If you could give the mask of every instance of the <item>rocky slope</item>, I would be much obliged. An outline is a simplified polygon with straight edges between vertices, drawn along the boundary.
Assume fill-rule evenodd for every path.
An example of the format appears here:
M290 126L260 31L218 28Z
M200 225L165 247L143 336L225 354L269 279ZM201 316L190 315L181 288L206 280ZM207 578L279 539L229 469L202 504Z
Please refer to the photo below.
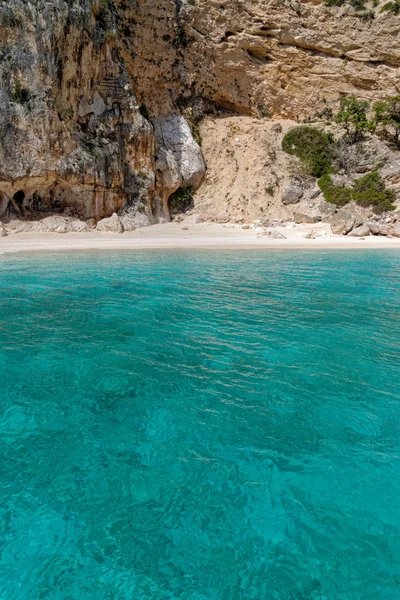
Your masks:
M232 219L253 218L275 206L284 216L293 210L278 203L278 194L289 184L288 159L268 145L277 133L270 122L254 120L240 136L243 143L259 139L260 155L253 154L250 172L246 176L234 132L234 119L242 130L241 115L299 120L336 106L341 93L355 93L358 97L375 100L400 91L400 17L374 8L375 18L367 20L347 5L329 8L320 2L283 0L0 0L0 218L32 218L58 213L96 221L118 211L125 229L170 219L168 201L171 193L183 186L197 188L205 175L205 163L196 140L199 121L208 113L204 134L204 150L210 172L195 201L200 206L208 205L217 194L217 208L207 207L213 215L228 211ZM242 183L250 180L244 199L231 188L229 176L214 189L210 182L213 173L221 174L221 153L216 149L224 147L227 165L236 159ZM229 119L222 125L220 111L230 111ZM232 142L228 153L226 139Z

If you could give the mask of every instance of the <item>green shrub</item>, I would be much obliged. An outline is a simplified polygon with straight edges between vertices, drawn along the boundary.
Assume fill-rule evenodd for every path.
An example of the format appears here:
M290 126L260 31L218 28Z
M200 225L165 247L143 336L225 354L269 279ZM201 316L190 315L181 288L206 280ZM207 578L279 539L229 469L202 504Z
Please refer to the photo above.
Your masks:
M297 126L290 130L284 137L282 143L282 148L286 153L297 156L306 166L310 174L316 177L320 177L331 170L332 166L332 161L335 154L335 143L332 135L309 126Z
M342 6L346 4L348 4L354 8L355 10L359 10L360 11L365 10L365 6L366 0L325 0L325 4L328 6Z
M13 98L15 102L22 104L26 104L29 100L30 98L30 94L28 89L22 87L21 83L18 81L15 86L13 94Z
M363 139L366 133L374 131L375 127L374 122L369 120L367 115L369 108L368 102L357 99L355 95L341 97L340 109L335 118L335 122L339 124L343 127L347 138L350 143L355 143Z
M379 214L386 211L390 211L395 209L394 201L396 196L392 190L386 190L385 185L377 170L374 170L354 182L352 188L342 186L338 186L333 183L330 175L326 174L318 180L318 184L324 196L325 200L340 207L344 206L353 200L359 205L366 207L371 206L375 213Z
M74 114L74 112L72 108L67 108L69 109L64 109L60 111L59 116L62 121L65 121L73 118Z
M318 184L320 188L323 193L325 200L340 207L341 207L347 204L351 201L351 189L347 187L335 185L332 181L330 174L327 173L318 180Z
M395 197L393 190L386 190L385 185L377 170L374 170L354 182L352 193L352 199L361 206L372 206L375 213L381 213L387 211L393 210L395 207L394 203Z
M192 206L193 200L192 192L191 188L187 187L181 187L172 194L169 198L168 203L170 211L174 214L178 214L187 210Z
M192 136L199 146L201 146L202 142L202 141L199 122L196 122L192 120L188 120L189 125L191 130Z
M400 95L396 95L383 101L378 102L374 105L375 117L376 124L383 126L387 133L392 134L393 140L400 148Z
M391 1L382 6L381 11L382 12L390 12L396 15L400 15L400 1L398 0L394 0L396 1Z

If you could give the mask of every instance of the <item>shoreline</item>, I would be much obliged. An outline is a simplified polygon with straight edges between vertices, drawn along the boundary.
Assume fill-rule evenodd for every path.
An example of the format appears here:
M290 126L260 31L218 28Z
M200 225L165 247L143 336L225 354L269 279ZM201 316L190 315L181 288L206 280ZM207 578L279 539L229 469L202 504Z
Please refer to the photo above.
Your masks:
M106 233L93 231L80 233L27 233L13 234L0 238L0 254L27 252L46 252L100 250L153 250L206 249L211 250L222 249L237 250L260 249L319 250L326 249L338 250L381 249L400 249L400 238L388 238L379 236L369 236L365 238L338 236L331 234L326 224L304 225L288 228L275 228L288 239L272 239L267 236L260 236L261 229L244 229L239 225L225 225L210 223L193 224L186 231L183 224L169 223L160 225L156 225L121 234L115 233ZM317 233L315 239L308 239L303 236L311 232Z

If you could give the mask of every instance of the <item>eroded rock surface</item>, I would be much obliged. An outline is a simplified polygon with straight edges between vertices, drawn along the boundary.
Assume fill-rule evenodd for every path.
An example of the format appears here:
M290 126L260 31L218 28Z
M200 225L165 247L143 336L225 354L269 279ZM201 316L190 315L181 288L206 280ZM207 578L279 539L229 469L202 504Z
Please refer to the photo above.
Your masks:
M293 185L292 160L283 156L274 141L279 139L289 122L317 116L337 107L341 94L353 93L372 102L400 92L400 47L398 43L400 15L380 11L382 2L373 8L375 19L365 20L351 6L328 7L321 1L241 0L34 0L0 1L0 218L34 220L44 226L40 218L69 210L70 215L84 221L104 219L117 212L125 230L169 220L168 198L180 187L198 187L205 175L205 164L198 143L198 122L208 113L208 134L204 148L210 172L197 198L202 216L210 214L218 220L242 220L269 215L287 220L293 216L293 209L281 205L287 188ZM382 163L382 178L398 193L400 189L400 159L386 147L366 143L362 155L347 157L356 172L365 173L374 161ZM217 152L226 151L226 184L212 205L213 179L221 178ZM245 168L241 160L257 136L259 152ZM234 120L248 114L254 118L244 135L242 121L236 136ZM232 111L224 130L230 139L230 150L222 137L224 128L218 121L222 111ZM301 202L313 200L314 181L305 190ZM260 131L255 134L254 117L260 117ZM279 123L269 123L266 117L287 119Z
M97 224L96 230L101 232L124 233L124 227L120 219L115 212L111 217L100 220Z
M140 39L141 24L137 21L136 2L92 0L11 0L0 3L0 216L27 218L63 212L67 207L74 216L84 219L109 217L115 211L146 214L148 224L169 216L162 181L157 180L156 156L164 150L145 106L138 97L140 90L137 80L138 66L135 59L135 45ZM169 138L174 140L179 160L172 166L170 193L189 177L194 188L201 181L205 168L200 149L176 103L171 102L163 107L167 115L154 115L169 123ZM153 44L161 44L163 34L170 28L172 41L176 24L174 2L160 0L160 9L155 26L159 34ZM170 73L177 53L171 41L169 46ZM196 175L189 170L196 163Z

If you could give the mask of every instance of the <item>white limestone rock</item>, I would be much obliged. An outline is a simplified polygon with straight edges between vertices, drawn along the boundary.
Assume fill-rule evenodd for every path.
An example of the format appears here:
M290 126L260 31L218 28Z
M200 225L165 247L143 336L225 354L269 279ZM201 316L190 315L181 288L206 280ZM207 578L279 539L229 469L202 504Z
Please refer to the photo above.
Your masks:
M120 219L115 212L111 217L100 220L97 224L96 230L101 232L124 233L124 227Z
M193 138L189 125L183 116L179 115L169 115L171 116L156 117L152 121L155 131L156 138L159 145L164 151L170 155L169 160L164 155L164 160L171 164L175 163L181 177L181 181L180 186L197 188L200 184L205 174L206 168L201 148Z

